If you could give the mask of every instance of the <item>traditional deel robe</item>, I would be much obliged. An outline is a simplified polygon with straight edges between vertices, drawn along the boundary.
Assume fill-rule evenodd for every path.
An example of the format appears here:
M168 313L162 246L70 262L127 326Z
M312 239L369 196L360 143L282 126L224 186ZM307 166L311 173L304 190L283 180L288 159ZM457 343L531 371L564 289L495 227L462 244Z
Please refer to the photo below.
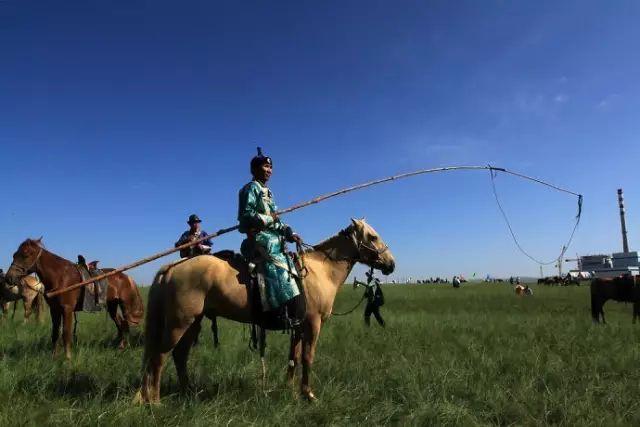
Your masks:
M277 211L271 191L259 182L251 181L240 190L239 197L239 209L238 213L239 231L249 236L242 242L241 249L242 255L249 260L259 259L258 270L258 282L260 289L263 311L268 311L276 309L291 299L300 294L294 275L296 271L290 258L286 252L285 236L292 231L288 226L279 221L274 221L270 214Z

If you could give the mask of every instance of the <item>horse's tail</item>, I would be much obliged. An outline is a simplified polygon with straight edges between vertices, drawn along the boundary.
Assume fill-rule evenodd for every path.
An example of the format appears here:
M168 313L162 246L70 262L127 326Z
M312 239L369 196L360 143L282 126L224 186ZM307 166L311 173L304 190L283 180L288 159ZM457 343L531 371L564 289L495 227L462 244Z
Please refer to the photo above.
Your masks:
M161 268L156 275L149 291L144 329L144 351L142 367L142 371L143 375L141 387L137 392L134 398L134 403L149 403L153 396L151 390L153 387L152 383L153 359L158 357L162 343L165 326L164 306L164 302L162 298L162 282L166 269Z
M157 272L149 292L147 306L147 310L145 322L145 359L151 355L148 353L161 344L164 328L164 302L161 297L161 283L165 273L164 268Z
M135 281L131 277L127 276L130 284L130 292L127 301L129 307L126 311L126 318L127 322L131 325L139 325L144 315L144 306L142 298L140 294L139 289Z

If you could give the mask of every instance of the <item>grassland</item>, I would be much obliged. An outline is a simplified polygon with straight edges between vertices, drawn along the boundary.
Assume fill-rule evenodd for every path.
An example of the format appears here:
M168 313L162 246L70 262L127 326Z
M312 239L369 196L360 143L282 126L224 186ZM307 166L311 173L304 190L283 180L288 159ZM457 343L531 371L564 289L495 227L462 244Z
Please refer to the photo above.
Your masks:
M516 298L508 285L467 285L460 289L437 285L387 286L383 313L389 324L385 330L373 325L369 330L363 325L361 309L348 317L334 317L324 326L312 380L320 402L310 405L284 384L287 336L273 333L268 336L269 390L264 394L259 384L260 360L248 348L247 331L243 326L223 320L219 322L222 346L214 350L206 320L199 345L193 350L189 368L197 391L181 395L172 363L168 364L163 381L163 404L156 407L133 406L130 401L139 382L141 354L140 333L134 334L133 347L123 352L110 348L115 329L105 314L80 314L79 339L71 362L51 358L48 345L49 319L43 326L7 320L0 325L0 425L194 425L441 425L640 425L640 327L631 325L630 305L607 303L607 326L593 326L590 320L587 287L536 287L534 298ZM336 312L350 307L360 297L360 293L345 287L338 297Z

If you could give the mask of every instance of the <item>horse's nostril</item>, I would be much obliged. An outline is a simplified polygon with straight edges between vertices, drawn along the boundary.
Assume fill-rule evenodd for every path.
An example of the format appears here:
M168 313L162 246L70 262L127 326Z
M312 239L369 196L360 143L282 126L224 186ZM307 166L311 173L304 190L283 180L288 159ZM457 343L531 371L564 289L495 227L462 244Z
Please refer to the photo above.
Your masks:
M389 265L388 270L389 268L389 274L393 272L395 269L395 262L396 261L392 260Z

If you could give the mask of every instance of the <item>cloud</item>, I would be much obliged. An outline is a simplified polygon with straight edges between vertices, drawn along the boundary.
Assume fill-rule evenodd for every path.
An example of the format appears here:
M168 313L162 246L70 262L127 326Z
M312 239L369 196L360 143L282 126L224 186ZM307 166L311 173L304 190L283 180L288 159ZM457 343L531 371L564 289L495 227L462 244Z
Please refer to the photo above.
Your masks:
M620 95L615 93L613 94L607 95L607 96L603 98L596 104L596 108L601 111L607 111L612 108L613 105L617 102L620 97Z
M566 94L560 93L555 96L554 99L555 102L560 104L564 103L568 101L568 97Z

